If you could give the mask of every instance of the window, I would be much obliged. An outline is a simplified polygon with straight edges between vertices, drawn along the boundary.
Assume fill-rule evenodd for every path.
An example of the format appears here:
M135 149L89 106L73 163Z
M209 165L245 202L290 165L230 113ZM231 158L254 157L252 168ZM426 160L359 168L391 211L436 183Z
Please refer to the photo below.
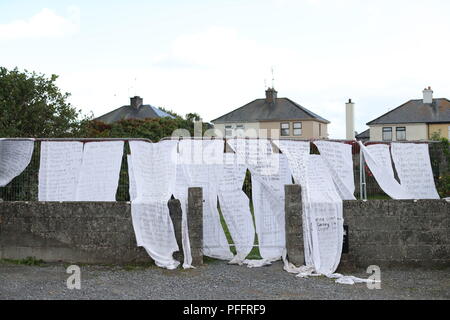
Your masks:
M406 128L404 127L397 127L396 130L396 137L397 141L405 141L406 139Z
M281 136L289 136L290 134L290 125L287 121L287 123L281 123Z
M293 125L293 135L296 136L301 136L302 134L302 123L300 122L294 122Z
M244 132L244 125L236 125L236 127L235 136L240 137L244 137L245 133Z
M383 141L392 141L392 127L384 127L382 130L382 137Z
M225 125L225 136L227 137L231 137L232 135L232 127L231 125L227 125L226 127Z

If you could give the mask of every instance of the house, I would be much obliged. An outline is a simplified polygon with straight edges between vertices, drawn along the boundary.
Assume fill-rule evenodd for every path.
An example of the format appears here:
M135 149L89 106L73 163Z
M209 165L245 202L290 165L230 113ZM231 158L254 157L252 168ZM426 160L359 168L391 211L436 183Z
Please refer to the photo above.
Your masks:
M328 129L327 127L330 122L293 101L287 98L277 98L277 91L273 88L267 88L265 99L257 99L216 119L212 120L215 129L220 130L223 136L228 138L233 137L241 137L245 136L252 137L283 138L301 139L324 138L328 138Z
M450 101L444 98L438 99L433 99L433 90L429 87L423 90L423 99L415 100L411 100L405 103L393 110L366 124L370 127L370 141L409 141L430 140L433 136L437 134L441 137L449 138L450 130Z
M356 135L355 137L357 141L362 141L360 142L364 143L370 140L370 129L368 129Z
M109 124L122 120L129 119L139 119L158 118L162 118L166 117L175 118L175 117L153 106L143 104L143 98L136 96L130 98L130 105L126 105L118 108L95 119L94 120L103 122Z

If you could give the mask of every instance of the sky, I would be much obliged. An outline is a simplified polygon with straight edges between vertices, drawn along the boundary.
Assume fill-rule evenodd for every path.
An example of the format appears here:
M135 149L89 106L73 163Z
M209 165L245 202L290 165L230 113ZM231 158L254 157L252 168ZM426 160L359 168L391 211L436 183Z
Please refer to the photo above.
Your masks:
M169 1L113 1L50 1L0 0L0 66L59 75L57 82L61 89L72 94L70 102L84 112L98 116L129 103L129 96L142 96L145 103L169 109L183 115L190 112L198 112L205 121L210 121L255 99L264 97L266 85L274 85L280 97L287 97L329 120L330 138L345 138L345 103L350 97L355 103L355 123L358 133L367 129L366 123L409 100L422 98L422 90L431 85L437 98L450 98L450 0L394 0L384 1L341 0Z

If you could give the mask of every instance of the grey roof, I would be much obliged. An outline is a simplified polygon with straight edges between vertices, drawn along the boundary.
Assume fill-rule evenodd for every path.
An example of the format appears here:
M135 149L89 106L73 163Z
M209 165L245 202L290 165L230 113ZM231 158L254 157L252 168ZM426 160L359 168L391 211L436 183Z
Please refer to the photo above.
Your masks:
M291 120L289 119L302 120L314 120L326 123L331 123L325 119L287 98L277 98L275 104L268 103L265 99L257 99L212 121L214 123L248 122L268 121Z
M157 108L150 105L142 105L138 108L133 107L130 105L125 105L101 116L93 120L95 120L104 122L110 124L121 120L130 119L138 119L157 118L161 118L166 117L175 118L175 117Z
M356 135L356 139L369 139L370 137L370 129L368 129Z
M444 98L442 99L433 99L433 104L424 104L422 99L418 100L411 100L395 109L366 124L368 125L385 124L408 123L450 123L450 101Z

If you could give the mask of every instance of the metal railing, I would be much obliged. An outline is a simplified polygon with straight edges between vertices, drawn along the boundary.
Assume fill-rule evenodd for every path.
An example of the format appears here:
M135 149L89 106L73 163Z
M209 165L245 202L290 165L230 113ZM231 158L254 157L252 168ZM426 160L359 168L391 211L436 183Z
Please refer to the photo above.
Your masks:
M147 139L131 138L86 138L82 139L62 138L36 138L32 139L35 142L33 154L29 165L23 172L4 187L0 188L0 198L4 201L38 201L38 181L40 150L40 143L43 141L78 141L83 142L106 141L125 141L124 150L120 172L119 185L116 194L116 201L129 201L129 181L128 172L127 155L130 154L129 141L142 141L153 142ZM381 189L360 155L360 149L357 141L337 140L326 140L345 143L352 145L353 166L355 182L355 196L360 199L385 199L389 198ZM444 153L440 143L435 141L407 141L404 143L425 143L429 144L430 156L434 176L436 184L445 170L448 170L448 165L445 161ZM251 185L251 175L248 170L246 176L243 186L243 191L251 198L252 194ZM298 140L300 139L287 139L285 140L308 141L311 143L311 154L318 154L318 151L313 142L323 139ZM367 145L381 143L390 145L390 142L381 141L379 142L371 141L364 144ZM11 138L10 140L31 140L22 138ZM161 140L173 139L172 137L168 137ZM226 142L229 138L220 138ZM397 176L394 167L394 171L396 178ZM182 139L190 139L186 137Z

